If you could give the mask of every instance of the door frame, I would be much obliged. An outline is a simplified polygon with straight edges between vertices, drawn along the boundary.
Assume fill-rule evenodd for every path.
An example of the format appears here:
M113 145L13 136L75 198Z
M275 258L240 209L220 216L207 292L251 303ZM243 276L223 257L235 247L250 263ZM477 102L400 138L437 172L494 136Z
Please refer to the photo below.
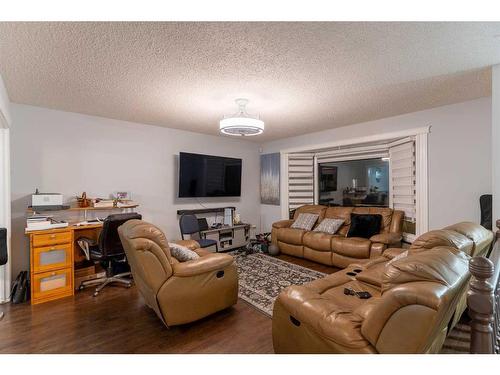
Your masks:
M9 124L7 120L7 114L3 112L3 108L0 107L0 187L0 226L7 227L7 245L8 257L9 259L6 265L0 267L0 303L7 302L9 299L11 280L11 233L11 212L10 171L10 133Z

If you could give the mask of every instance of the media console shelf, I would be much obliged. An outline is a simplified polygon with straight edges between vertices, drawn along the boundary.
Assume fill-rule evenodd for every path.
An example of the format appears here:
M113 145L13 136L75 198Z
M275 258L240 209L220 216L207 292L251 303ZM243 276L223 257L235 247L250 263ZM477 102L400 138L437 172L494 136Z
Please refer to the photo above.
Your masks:
M250 230L255 227L250 224L236 224L232 226L224 226L217 228L213 228L201 231L202 238L211 239L217 241L219 251L227 251L235 249L246 246L249 242L251 234Z
M224 213L224 210L227 209L236 210L236 207L220 207L218 208L211 208L193 209L177 210L177 215L190 214L194 214L194 215L198 214L213 213Z

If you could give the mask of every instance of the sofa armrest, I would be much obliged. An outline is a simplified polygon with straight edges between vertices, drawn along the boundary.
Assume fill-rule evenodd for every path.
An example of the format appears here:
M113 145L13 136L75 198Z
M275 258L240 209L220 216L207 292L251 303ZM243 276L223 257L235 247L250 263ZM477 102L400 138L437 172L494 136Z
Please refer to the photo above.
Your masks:
M371 237L370 241L374 242L381 243L388 245L396 244L399 243L402 239L402 235L398 233L381 233L383 234L378 234Z
M230 255L226 254L209 254L199 258L199 259L173 264L173 276L184 277L188 277L198 275L209 272L222 269L230 265L234 262L234 258Z
M207 255L213 254L213 252L207 250L202 248L198 248L193 250L194 251L201 257L203 257Z
M383 257L390 259L392 259L401 254L407 251L409 249L399 248L388 248L382 253Z
M272 227L276 229L285 228L289 228L292 224L295 221L293 220L283 220L276 222L272 224Z
M179 241L174 241L174 243L188 248L191 250L195 250L199 248L200 248L200 244L195 240L177 240Z

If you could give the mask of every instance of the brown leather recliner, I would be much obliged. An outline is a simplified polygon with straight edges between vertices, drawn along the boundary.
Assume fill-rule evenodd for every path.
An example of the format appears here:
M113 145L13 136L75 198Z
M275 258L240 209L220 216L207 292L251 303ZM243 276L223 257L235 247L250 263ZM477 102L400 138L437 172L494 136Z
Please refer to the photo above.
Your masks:
M177 242L189 247L199 255L199 259L182 262L177 261L171 254L167 239L161 230L152 224L139 220L130 220L118 228L119 235L123 245L136 285L149 307L153 309L166 326L172 326L192 322L236 304L238 296L238 281L237 268L232 256L227 254L215 254L199 248L199 244L194 240Z
M295 212L293 220L284 220L274 223L272 229L272 242L277 245L282 253L315 261L324 264L343 268L354 262L364 259L379 257L387 247L399 247L401 243L404 212L388 208L370 207L328 207L320 205L306 205L298 208ZM313 213L319 215L317 225L325 218L344 218L344 224L334 236L326 233L289 228L300 213ZM346 237L350 226L351 213L364 214L378 214L382 216L382 225L380 234L373 236L369 239L354 237Z
M409 249L391 248L384 251L383 255L377 258L353 264L346 269L300 287L295 286L286 289L278 298L275 304L273 318L273 339L277 353L396 353L405 352L410 353L439 352L446 335L459 319L465 308L465 300L469 277L467 261L470 254L481 253L488 250L493 240L493 233L474 223L458 223L444 230L430 231L417 238ZM343 294L343 288L348 286L368 291L374 296L368 300L363 300ZM405 252L409 255L400 259L394 259ZM436 288L436 283L447 288ZM450 278L450 272L456 275ZM394 267L398 270L396 275Z
M351 267L323 279L319 279L303 286L290 287L280 294L274 305L273 320L273 345L276 353L417 353L438 352L446 336L448 324L454 312L457 302L467 287L469 278L467 255L451 247L438 247L399 259L385 266L381 285L370 284L366 279L360 280L363 270L356 276L350 276L347 272L357 274ZM373 298L363 300L343 293L345 287L370 292Z

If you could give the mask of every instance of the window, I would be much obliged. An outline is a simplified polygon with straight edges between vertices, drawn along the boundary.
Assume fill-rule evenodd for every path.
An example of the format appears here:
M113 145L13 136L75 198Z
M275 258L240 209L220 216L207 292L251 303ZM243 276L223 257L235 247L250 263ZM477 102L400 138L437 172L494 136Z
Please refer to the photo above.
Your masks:
M370 206L389 207L389 163L387 158L373 158L371 159L342 161L338 162L327 162L318 164L318 203L329 206Z
M343 205L365 205L387 207L404 211L403 235L406 241L412 242L416 235L424 233L428 230L428 195L427 144L430 126L420 128L358 138L358 142L354 139L333 142L312 147L281 150L285 167L282 176L282 194L283 198L282 217L286 218L298 207L304 204ZM357 164L361 169L357 174L349 176L342 168L347 165L354 171ZM378 164L367 165L374 162Z

